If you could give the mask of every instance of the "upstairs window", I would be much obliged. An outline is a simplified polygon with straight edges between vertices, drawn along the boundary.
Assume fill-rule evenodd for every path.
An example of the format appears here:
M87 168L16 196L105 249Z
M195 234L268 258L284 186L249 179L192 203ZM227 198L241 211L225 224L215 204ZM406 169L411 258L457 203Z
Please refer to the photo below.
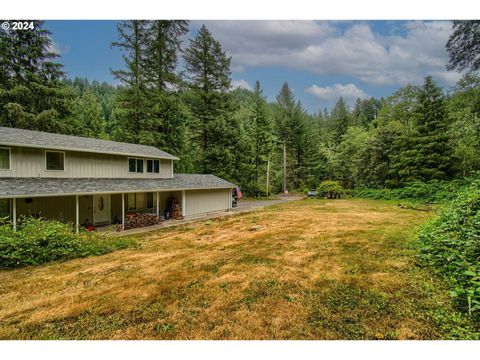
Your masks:
M132 173L143 173L144 171L144 161L143 159L135 158L129 158L128 160L129 172Z
M149 159L148 161L147 159L147 173L159 173L160 167L160 161L158 160L153 160Z
M10 168L10 149L8 148L0 148L0 170L9 170Z
M45 152L46 158L46 170L51 171L64 171L65 156L64 152L52 151L47 151Z

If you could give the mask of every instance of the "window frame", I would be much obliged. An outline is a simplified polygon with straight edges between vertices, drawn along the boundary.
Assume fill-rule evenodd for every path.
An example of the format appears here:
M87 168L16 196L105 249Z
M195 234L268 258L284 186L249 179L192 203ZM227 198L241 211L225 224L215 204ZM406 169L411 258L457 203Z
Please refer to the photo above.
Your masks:
M66 158L65 153L64 151L50 150L45 150L45 171L52 172L60 172L65 171L66 165ZM47 164L47 153L61 153L63 156L63 169L59 170L53 169L48 169Z
M0 149L3 149L8 150L8 163L9 167L4 169L1 169L0 167L0 171L7 171L12 170L12 152L10 147L6 147L0 146Z
M127 163L128 173L131 174L144 174L145 172L145 159L143 158L131 157L127 157ZM135 171L130 171L130 160L135 160ZM142 172L138 171L138 165L141 160L142 164Z
M156 198L155 196L155 192L138 192L136 193L127 193L127 211L151 210L156 208L155 202ZM145 198L144 197L145 203L145 207L141 208L137 208L137 195L139 194L143 194ZM151 195L152 199L152 207L148 207L148 194L153 194ZM129 197L133 197L133 201L134 207L132 208L131 206Z
M136 158L132 157L128 157L127 160L127 164L128 172L132 174L136 173ZM130 171L130 160L134 160L135 164L135 171Z
M146 169L146 173L149 174L160 174L160 159L146 159L147 164ZM150 171L148 171L148 163L151 162L152 170ZM155 164L158 164L157 168L159 168L156 170Z

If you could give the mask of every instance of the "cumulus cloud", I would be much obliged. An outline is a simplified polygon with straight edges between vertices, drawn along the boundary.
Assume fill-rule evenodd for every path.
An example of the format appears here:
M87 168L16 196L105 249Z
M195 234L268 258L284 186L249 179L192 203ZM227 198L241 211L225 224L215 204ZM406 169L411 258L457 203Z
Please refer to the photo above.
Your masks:
M235 88L240 88L249 90L253 90L253 88L246 80L242 79L238 80L232 80L231 85L232 90L237 89Z
M313 85L305 89L306 92L311 94L317 98L321 100L328 101L332 101L337 99L342 96L346 102L351 103L358 98L364 99L369 97L363 90L359 89L356 85L352 84L336 84L332 86L321 87L316 85Z
M420 83L426 75L434 75L446 85L451 85L456 77L448 74L444 67L448 60L445 44L452 31L450 21L415 21L404 23L401 30L385 35L375 33L369 24L364 22L346 24L342 28L336 22L308 21L206 21L206 25L232 57L232 68L237 71L251 67L276 66L303 70L322 75L352 76L369 85L404 85L408 83Z

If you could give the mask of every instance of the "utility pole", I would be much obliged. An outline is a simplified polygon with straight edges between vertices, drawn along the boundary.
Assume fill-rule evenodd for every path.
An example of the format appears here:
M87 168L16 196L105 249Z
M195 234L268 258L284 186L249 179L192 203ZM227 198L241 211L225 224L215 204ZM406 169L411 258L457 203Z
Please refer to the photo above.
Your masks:
M285 194L288 193L286 179L287 179L286 168L286 143L284 140L283 145L283 191Z
M268 157L267 162L267 167L266 184L266 194L268 198L269 195L269 173L270 161Z

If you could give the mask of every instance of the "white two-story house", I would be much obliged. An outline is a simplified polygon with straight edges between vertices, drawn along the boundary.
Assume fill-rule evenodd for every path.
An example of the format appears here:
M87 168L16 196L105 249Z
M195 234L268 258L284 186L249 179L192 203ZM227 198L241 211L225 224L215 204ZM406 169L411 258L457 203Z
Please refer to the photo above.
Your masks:
M168 199L175 198L181 206L183 216L190 217L218 211L228 211L231 207L231 191L236 185L213 175L193 174L174 174L173 164L178 158L154 147L148 146L11 128L0 127L0 217L9 216L15 226L18 218L23 215L58 219L76 224L77 228L84 225L124 224L126 214L148 212L155 213L159 216L165 212Z

